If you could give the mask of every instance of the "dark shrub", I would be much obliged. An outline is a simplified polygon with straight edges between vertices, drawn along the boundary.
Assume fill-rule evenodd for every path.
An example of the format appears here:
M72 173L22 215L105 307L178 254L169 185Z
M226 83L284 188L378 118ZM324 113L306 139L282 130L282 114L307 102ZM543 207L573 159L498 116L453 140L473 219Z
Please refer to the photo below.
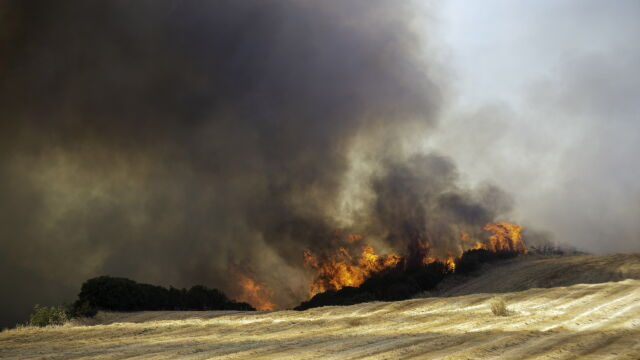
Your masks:
M98 310L125 311L172 310L255 310L250 304L231 301L219 289L212 289L199 285L194 286L188 291L184 289L166 288L158 286L138 283L130 279L102 276L88 280L82 285L80 295L69 312L74 316L94 316Z
M317 294L309 300L301 303L301 304L293 309L298 310L304 310L315 307L338 305L350 305L370 301L374 301L375 297L371 294L356 287L345 287L337 291L331 290Z
M100 309L105 309L119 311L128 311L139 310L141 305L145 304L145 292L151 290L131 280L123 278L116 278L105 276L101 276L87 281L82 285L80 294L78 296L79 303L87 302L91 305Z
M237 302L233 300L230 301L224 304L223 308L220 309L224 310L228 310L247 311L255 311L256 309L249 304L244 302Z
M444 278L450 271L446 265L441 262L437 261L432 263L431 263L420 269L412 275L416 281L421 291L425 291L430 290L436 287Z
M483 249L475 249L464 252L463 254L456 263L456 273L467 274L476 271L485 263L490 263L515 257L519 255L520 253L513 251L503 251L493 252Z
M201 285L195 285L187 293L187 308L194 310L203 310L224 309L225 304L229 302L229 300L225 294L216 289L210 289Z
M92 317L96 315L98 311L97 307L91 304L89 301L85 300L81 301L82 300L78 300L66 310L69 318L84 317Z
M401 282L394 283L385 289L381 300L389 301L393 301L402 300L410 298L421 290L417 283L413 278L410 277L405 280Z
M422 291L429 290L436 286L445 276L449 271L446 265L438 261L426 265L418 266L414 266L408 270L398 267L374 274L361 285L360 288L374 295L376 300L390 301L407 299Z

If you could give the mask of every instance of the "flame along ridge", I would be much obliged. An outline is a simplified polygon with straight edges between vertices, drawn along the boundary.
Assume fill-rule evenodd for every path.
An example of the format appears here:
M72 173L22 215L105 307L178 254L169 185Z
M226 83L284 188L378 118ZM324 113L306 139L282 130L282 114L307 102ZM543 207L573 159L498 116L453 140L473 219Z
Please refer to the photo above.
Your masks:
M357 287L373 274L396 266L406 258L394 253L383 255L378 255L370 244L364 244L361 248L361 252L354 256L346 247L341 247L333 254L320 258L314 255L309 251L304 251L303 258L305 266L315 271L309 289L309 297L329 290L339 290L347 286ZM481 249L493 252L508 251L524 254L527 250L521 234L522 227L513 223L503 222L485 224L483 229L493 233L484 241L476 241L474 245L464 250ZM418 241L417 245L423 266L438 260L445 264L451 273L456 271L456 259L461 253L461 248L455 256L453 251L446 251L448 256L441 258L432 255L429 243ZM348 238L350 243L361 241L365 238L358 234L350 234ZM469 242L469 236L466 232L461 234L461 243Z

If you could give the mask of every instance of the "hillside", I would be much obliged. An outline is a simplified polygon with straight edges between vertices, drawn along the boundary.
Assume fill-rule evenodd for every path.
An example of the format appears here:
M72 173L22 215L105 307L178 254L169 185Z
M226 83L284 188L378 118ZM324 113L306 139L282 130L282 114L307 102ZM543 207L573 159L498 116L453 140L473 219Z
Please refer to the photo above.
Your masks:
M533 288L547 288L580 284L602 283L627 279L640 279L640 254L616 254L603 256L586 255L546 257L529 256L515 259L493 266L487 267L480 277L454 277L446 280L438 286L438 290L427 295L436 296L458 296L477 293L500 293L520 291Z
M102 313L89 325L66 325L62 327L14 329L0 333L0 358L7 359L147 358L160 359L202 359L211 358L232 359L383 358L387 359L410 358L489 358L514 359L617 358L640 359L640 255L614 255L610 256L579 256L517 260L487 270L483 275L473 279L458 279L447 284L437 291L441 296L388 303L376 302L343 307L324 307L305 311L241 312L166 312ZM500 293L511 313L505 317L494 316L490 310L493 292Z

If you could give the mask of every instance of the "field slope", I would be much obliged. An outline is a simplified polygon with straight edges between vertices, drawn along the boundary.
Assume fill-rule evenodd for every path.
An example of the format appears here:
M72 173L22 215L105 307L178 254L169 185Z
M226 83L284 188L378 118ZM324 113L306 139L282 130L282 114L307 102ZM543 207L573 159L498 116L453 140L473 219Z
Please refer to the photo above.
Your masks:
M385 359L424 358L430 359L445 358L458 359L477 358L524 359L615 358L640 360L640 255L615 255L606 257L586 256L518 260L489 270L481 276L463 283L450 283L437 293L441 296L390 303L375 302L345 307L323 307L302 312L284 311L248 313L236 312L170 312L100 313L92 325L66 325L62 327L14 329L0 333L0 359L77 359L81 358L104 359L122 358L155 359L205 359L209 358L236 359L378 358ZM496 293L505 300L510 311L509 316L494 316L489 306Z

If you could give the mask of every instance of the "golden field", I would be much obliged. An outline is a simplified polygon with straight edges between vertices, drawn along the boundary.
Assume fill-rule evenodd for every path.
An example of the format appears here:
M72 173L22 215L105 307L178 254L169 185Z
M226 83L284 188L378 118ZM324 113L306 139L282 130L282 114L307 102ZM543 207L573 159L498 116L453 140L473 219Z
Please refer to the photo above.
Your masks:
M640 255L612 255L520 259L489 269L481 276L470 279L454 279L426 297L397 302L375 302L343 307L323 307L305 311L233 312L167 312L99 313L97 317L57 327L38 328L26 327L3 331L0 335L0 359L330 359L406 359L413 358L436 359L473 359L477 358L516 359L640 359ZM504 300L509 311L508 316L495 316L489 306L497 295Z

